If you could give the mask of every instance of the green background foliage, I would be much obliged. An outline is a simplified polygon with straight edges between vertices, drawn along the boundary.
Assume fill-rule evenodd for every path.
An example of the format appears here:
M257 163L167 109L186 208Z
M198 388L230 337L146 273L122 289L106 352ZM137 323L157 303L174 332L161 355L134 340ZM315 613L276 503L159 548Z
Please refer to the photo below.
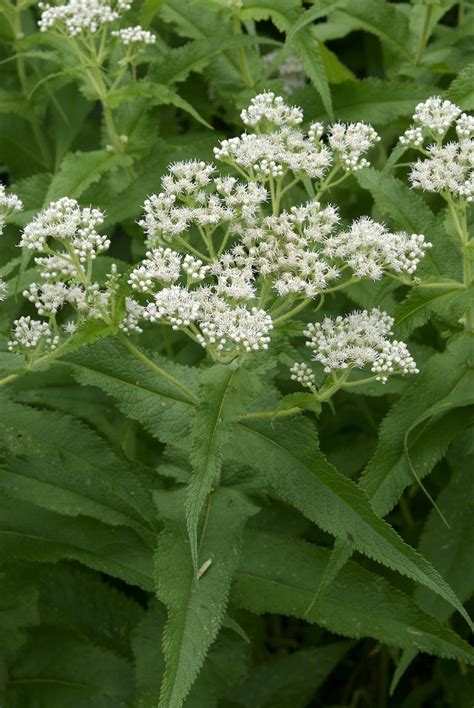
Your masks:
M158 41L142 55L131 80L95 88L63 37L37 31L37 2L0 0L0 177L22 200L26 209L11 220L0 239L0 275L9 284L8 297L0 309L0 548L0 701L5 708L181 708L303 708L307 706L471 708L474 702L469 607L473 592L474 335L463 327L463 315L474 298L473 284L459 287L462 264L444 203L408 188L405 149L396 143L418 103L435 94L451 99L464 110L474 110L474 7L472 2L361 0L152 0L136 1L126 17L157 33ZM124 270L146 250L137 222L145 198L156 191L169 162L186 159L212 160L213 145L240 132L239 113L254 95L271 89L304 109L306 121L364 121L374 125L381 136L369 167L331 190L330 199L340 205L344 222L367 213L399 230L425 234L433 244L417 272L421 282L411 289L388 278L376 283L357 283L325 302L320 316L380 305L395 318L395 335L408 342L420 365L420 376L339 392L322 412L287 380L308 311L279 334L269 352L261 352L243 369L210 363L195 344L163 326L146 329L136 344L95 321L80 330L67 350L26 372L20 356L7 351L8 329L13 318L30 311L19 295L36 274L34 265L18 255L18 231L47 203L66 195L105 210L113 260ZM290 95L278 67L291 55L299 58L306 78ZM111 258L99 257L105 274Z

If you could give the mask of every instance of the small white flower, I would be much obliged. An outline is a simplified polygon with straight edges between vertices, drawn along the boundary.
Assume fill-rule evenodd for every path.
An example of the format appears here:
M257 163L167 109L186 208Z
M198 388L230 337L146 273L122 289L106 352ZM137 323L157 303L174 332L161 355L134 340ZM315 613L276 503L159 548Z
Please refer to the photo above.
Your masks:
M43 345L50 350L54 350L57 346L59 342L59 338L53 335L48 324L45 322L34 320L29 316L17 318L14 322L14 327L12 331L12 338L8 343L8 351L14 351L31 350Z
M461 112L461 109L448 100L444 100L436 95L417 105L413 117L414 122L423 128L427 129L437 136L444 136L447 131Z
M306 363L302 362L300 363L296 362L290 369L291 376L290 378L311 391L316 393L315 376L310 367Z
M7 283L0 278L0 302L5 300L6 299L6 295L8 288Z
M127 27L119 30L112 31L111 35L117 38L119 38L123 45L126 46L139 44L148 45L156 44L156 35L148 30L145 30L139 25L131 27Z
M362 368L369 367L379 381L385 382L389 375L396 373L400 374L419 373L416 364L404 343L389 339L394 321L390 316L378 309L374 309L370 311L354 312L345 317L340 316L335 319L326 318L320 323L310 323L304 334L308 339L306 343L313 351L313 358L324 366L324 372L344 371L350 368Z
M130 9L132 3L119 0L114 9L112 4L102 0L70 0L62 5L51 5L40 1L39 6L42 12L38 25L42 33L54 28L64 29L69 36L74 37L85 32L96 33L103 25L111 23L118 19L121 13Z
M272 92L265 92L254 97L251 101L247 109L242 110L240 115L243 123L252 127L256 127L264 120L277 128L288 127L293 127L301 123L303 119L303 113L301 109L297 107L289 107L281 96L277 96Z
M332 125L329 131L329 144L339 158L344 168L350 172L357 171L369 166L368 160L363 156L376 142L380 141L380 137L371 125L360 122L351 124L337 123Z
M20 212L23 208L23 203L16 194L8 194L2 184L0 184L0 234L2 233L4 225L9 216L10 216L15 212Z

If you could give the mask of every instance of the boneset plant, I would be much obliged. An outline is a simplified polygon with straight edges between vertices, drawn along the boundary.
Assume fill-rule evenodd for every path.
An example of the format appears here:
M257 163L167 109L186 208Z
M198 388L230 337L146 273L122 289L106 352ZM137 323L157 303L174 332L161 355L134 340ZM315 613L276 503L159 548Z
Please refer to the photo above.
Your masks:
M5 454L2 475L9 551L18 559L48 561L72 559L157 595L157 600L133 627L133 644L138 671L136 700L125 685L117 701L144 706L216 705L217 697L239 703L239 673L219 689L226 671L213 665L247 640L245 611L295 616L351 638L370 637L402 650L398 678L419 651L474 663L468 644L443 622L454 608L470 623L461 601L470 593L463 585L458 596L439 570L382 518L398 503L407 487L417 489L458 432L470 424L472 408L472 240L469 229L473 192L474 120L449 101L434 97L420 104L380 178L374 178L368 155L380 138L366 122L304 125L304 112L270 91L255 96L240 115L246 131L236 137L220 140L214 151L216 165L195 159L171 163L158 191L147 198L138 223L143 233L144 257L132 266L106 256L113 238L104 232L105 212L66 196L50 203L23 226L19 242L25 263L33 259L33 275L22 291L28 308L15 319L6 346L1 419ZM87 387L102 390L131 424L138 424L157 441L145 463L123 444L124 457L71 416L29 406L27 377L55 376L56 371ZM412 187L436 194L446 203L446 229L437 230L428 218L425 235L391 228L367 214L348 220L343 205L330 203L336 186L357 181L377 196L385 181L401 189L389 172L408 149L422 153L408 164ZM332 465L319 447L318 433L349 396L382 396L386 388L401 397L382 425L378 449L358 483ZM430 316L442 318L446 349L428 361L421 346L419 365L398 332L423 325ZM85 28L75 5L43 8L42 27L61 26L73 41ZM20 199L3 187L0 193L1 224L9 222L22 207ZM370 301L370 293L388 291L390 312ZM97 5L99 25L116 19L116 10ZM97 52L96 26L87 12L88 37ZM411 209L412 192L406 191L396 209ZM111 660L112 686L118 686L121 668ZM410 289L401 303L389 301L401 288ZM391 214L385 195L379 211ZM412 581L417 603L406 595ZM335 539L334 550L328 550L327 533ZM416 383L403 387L405 374ZM0 286L4 298L11 281Z

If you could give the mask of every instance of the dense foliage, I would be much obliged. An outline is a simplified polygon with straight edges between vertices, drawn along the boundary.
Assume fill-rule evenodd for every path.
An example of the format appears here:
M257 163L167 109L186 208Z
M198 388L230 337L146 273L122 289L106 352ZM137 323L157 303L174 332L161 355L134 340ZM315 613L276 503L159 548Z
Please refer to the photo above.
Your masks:
M474 330L474 4L447 0L69 0L66 5L0 0L0 703L6 708L118 707L155 708L295 708L309 706L472 708L474 701L469 605L473 592Z

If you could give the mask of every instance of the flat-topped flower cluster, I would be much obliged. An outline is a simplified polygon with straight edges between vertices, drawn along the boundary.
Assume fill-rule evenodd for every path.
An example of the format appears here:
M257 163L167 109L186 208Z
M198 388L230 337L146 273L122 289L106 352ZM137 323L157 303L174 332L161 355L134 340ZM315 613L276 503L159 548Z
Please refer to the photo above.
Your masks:
M114 269L100 284L94 276L96 259L109 248L109 238L101 232L105 215L98 209L81 207L74 199L64 198L49 205L25 227L19 245L33 251L41 280L30 285L23 294L49 322L43 323L27 318L16 321L10 348L56 347L64 334L71 336L82 321L99 317L126 334L140 333L146 323L165 325L181 331L209 350L211 356L224 362L246 353L269 347L272 329L314 300L363 278L378 280L388 273L408 284L430 244L422 234L394 233L367 215L343 225L338 207L321 200L327 190L367 164L366 152L379 140L374 129L364 124L335 124L326 131L321 124L312 124L306 134L300 128L304 118L300 108L287 105L283 99L268 92L255 97L241 115L248 132L219 144L214 153L227 171L220 172L214 164L192 160L172 164L161 182L161 191L147 198L140 224L145 234L147 252L119 287L129 289L120 308L114 302L120 277ZM392 373L416 373L416 366L403 342L390 341L392 319L384 313L375 310L308 326L306 334L315 359L327 373L369 367L377 380L385 381ZM444 117L438 119L429 100L417 109L415 120L431 121L431 131L447 125L445 105L436 103ZM314 386L314 374L308 364L296 364L291 376L310 389ZM451 112L465 134L471 128L468 119ZM302 187L311 181L313 196L301 202Z
M418 159L411 170L410 179L412 185L425 191L439 193L459 199L464 199L469 203L474 200L474 116L462 113L460 108L448 100L444 100L439 97L433 97L417 106L413 117L414 123L399 140L404 145L415 148L423 153L427 159ZM455 140L444 141L454 127ZM425 147L426 140L431 142Z
M119 20L131 7L131 2L127 0L68 0L68 2L58 5L52 5L48 3L40 2L39 6L42 12L38 25L41 32L54 31L71 38L82 37L89 35L95 35L103 29ZM135 26L129 26L110 32L111 36L118 39L125 47L155 44L156 40L156 35L148 30L143 29L139 24Z

